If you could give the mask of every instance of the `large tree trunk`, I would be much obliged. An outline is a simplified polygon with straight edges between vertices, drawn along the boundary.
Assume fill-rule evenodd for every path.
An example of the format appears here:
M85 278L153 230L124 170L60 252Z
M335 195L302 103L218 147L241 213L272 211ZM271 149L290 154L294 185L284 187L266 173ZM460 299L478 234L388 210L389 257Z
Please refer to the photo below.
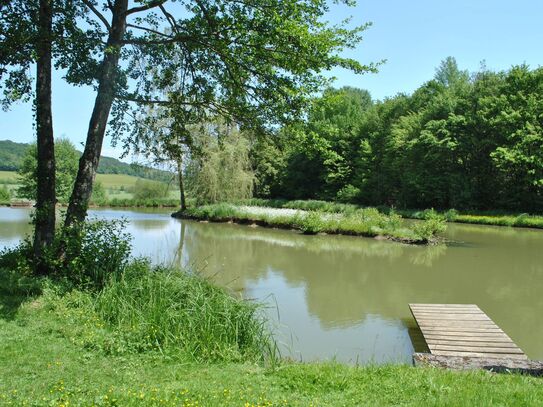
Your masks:
M181 210L185 210L186 208L186 200L184 186L182 162L182 155L180 155L177 162L178 170L178 177L180 193Z
M37 54L37 62L36 97L35 102L36 110L37 144L37 190L35 220L34 247L34 252L37 262L37 271L42 274L48 273L46 266L43 260L44 250L53 243L55 231L55 207L56 203L55 186L55 161L51 103L51 52L52 30L52 7L51 0L40 0L39 7Z
M84 151L79 162L79 168L74 187L69 203L65 221L66 228L85 221L89 202L92 192L93 183L98 165L109 115L115 95L118 65L123 39L126 29L126 13L128 5L128 0L116 0L113 7L111 27L103 59L101 64L98 89L92 114L89 125Z

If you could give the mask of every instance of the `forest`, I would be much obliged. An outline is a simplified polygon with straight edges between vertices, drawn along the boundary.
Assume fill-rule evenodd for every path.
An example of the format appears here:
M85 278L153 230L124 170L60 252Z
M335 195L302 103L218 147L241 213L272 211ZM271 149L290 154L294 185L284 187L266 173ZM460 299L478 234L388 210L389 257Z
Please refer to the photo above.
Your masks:
M522 211L540 211L543 198L543 68L531 69L525 65L515 66L506 71L494 72L482 66L478 72L470 73L459 68L454 58L448 57L436 70L435 76L410 94L401 94L375 102L367 91L351 87L326 90L313 104L304 123L282 127L275 136L258 138L251 147L251 156L257 180L255 194L261 197L295 199L321 199L372 205L383 205L406 208L500 209Z

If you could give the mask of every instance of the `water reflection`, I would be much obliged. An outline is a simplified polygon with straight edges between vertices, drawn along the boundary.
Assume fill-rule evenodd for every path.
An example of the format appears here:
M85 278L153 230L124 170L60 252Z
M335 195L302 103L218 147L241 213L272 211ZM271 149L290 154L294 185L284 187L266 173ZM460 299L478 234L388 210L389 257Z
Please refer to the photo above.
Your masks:
M411 302L447 302L476 303L494 319L532 358L543 358L543 299L540 294L543 288L543 231L450 224L447 234L453 243L445 246L420 247L356 237L338 236L306 236L293 232L224 224L209 224L172 219L166 211L108 210L91 211L91 216L109 219L129 218L128 230L134 237L133 254L150 256L154 261L179 264L199 270L217 282L247 297L267 301L271 306L268 312L277 325L278 338L286 354L301 360L336 358L343 361L360 362L409 362L413 348L421 349L425 345L406 306ZM0 245L9 244L29 231L28 210L0 208Z

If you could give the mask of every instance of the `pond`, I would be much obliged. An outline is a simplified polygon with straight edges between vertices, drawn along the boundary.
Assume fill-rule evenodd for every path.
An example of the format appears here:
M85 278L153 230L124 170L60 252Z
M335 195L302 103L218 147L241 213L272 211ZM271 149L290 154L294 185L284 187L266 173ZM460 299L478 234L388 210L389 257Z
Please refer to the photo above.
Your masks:
M276 230L227 224L202 223L171 218L167 210L123 210L101 209L90 211L89 216L110 219L129 219L128 231L133 235L133 254L149 256L156 262L176 263L197 270L214 281L245 297L265 302L283 355L302 361L332 359L349 363L410 363L414 347L421 351L424 342L408 309L408 303L476 303L533 359L543 359L543 231L535 230L452 224L445 235L451 241L446 245L422 247L358 237L340 236L306 236L292 231ZM0 212L0 247L14 245L30 231L29 219L30 210L1 207Z

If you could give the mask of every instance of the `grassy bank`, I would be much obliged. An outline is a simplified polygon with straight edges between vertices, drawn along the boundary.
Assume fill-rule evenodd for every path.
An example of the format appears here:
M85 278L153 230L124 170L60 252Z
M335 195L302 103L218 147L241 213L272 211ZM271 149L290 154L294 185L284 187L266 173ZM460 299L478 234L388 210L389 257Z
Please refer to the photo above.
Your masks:
M96 222L85 225L80 236L68 241L67 253L76 253L68 264L59 263L51 256L52 275L38 278L32 274L30 247L24 242L18 249L0 254L0 405L69 406L197 406L420 405L486 405L495 402L510 405L537 405L543 397L542 379L511 375L497 375L486 372L462 373L398 365L353 367L330 363L297 364L279 359L267 322L260 312L260 304L244 300L214 285L197 274L171 268L151 266L147 260L130 258L130 240L121 223Z
M449 405L538 405L543 397L542 379L503 374L497 375L484 372L460 373L434 369L423 369L400 365L352 367L331 363L298 364L286 362L270 364L249 353L236 360L230 352L222 353L226 358L197 360L189 353L173 351L171 346L155 347L151 341L153 321L160 316L145 312L135 318L124 313L116 317L105 310L102 295L74 290L60 294L63 288L49 282L12 275L3 271L0 293L0 405L66 406L70 405L123 406L268 406ZM126 336L126 329L133 325L136 331L144 328L148 333L135 342L132 335ZM164 298L173 313L184 296L180 292L177 297ZM208 316L201 302L195 302L193 312ZM137 301L147 304L162 300L160 296L153 299L148 295ZM184 328L192 319L183 316L177 319L177 324ZM195 336L190 340L201 345L206 343L203 337ZM149 347L132 347L131 343L149 343ZM131 305L132 294L123 295ZM215 316L208 324L218 323ZM184 295L192 296L190 289Z
M525 213L514 213L502 211L459 211L452 209L435 212L444 217L447 222L519 227L534 228L543 228L543 215L533 215ZM245 205L295 209L306 210L315 210L332 213L349 213L365 207L352 204L346 204L335 202L312 200L294 200L296 201L258 199L254 198L240 203ZM395 210L395 212L405 218L424 220L429 211L427 210ZM391 208L383 206L378 208L381 213L390 213Z
M239 205L222 203L223 204L205 205L191 208L178 212L173 216L202 220L221 222L255 223L262 226L295 229L299 230L306 234L314 234L321 233L353 235L371 237L376 237L380 236L388 239L407 243L422 244L437 241L437 233L444 231L444 222L436 216L428 216L424 222L412 225L406 225L400 216L394 213L384 214L373 208L354 209L348 211L334 212L311 208L304 209L298 208L278 208Z

